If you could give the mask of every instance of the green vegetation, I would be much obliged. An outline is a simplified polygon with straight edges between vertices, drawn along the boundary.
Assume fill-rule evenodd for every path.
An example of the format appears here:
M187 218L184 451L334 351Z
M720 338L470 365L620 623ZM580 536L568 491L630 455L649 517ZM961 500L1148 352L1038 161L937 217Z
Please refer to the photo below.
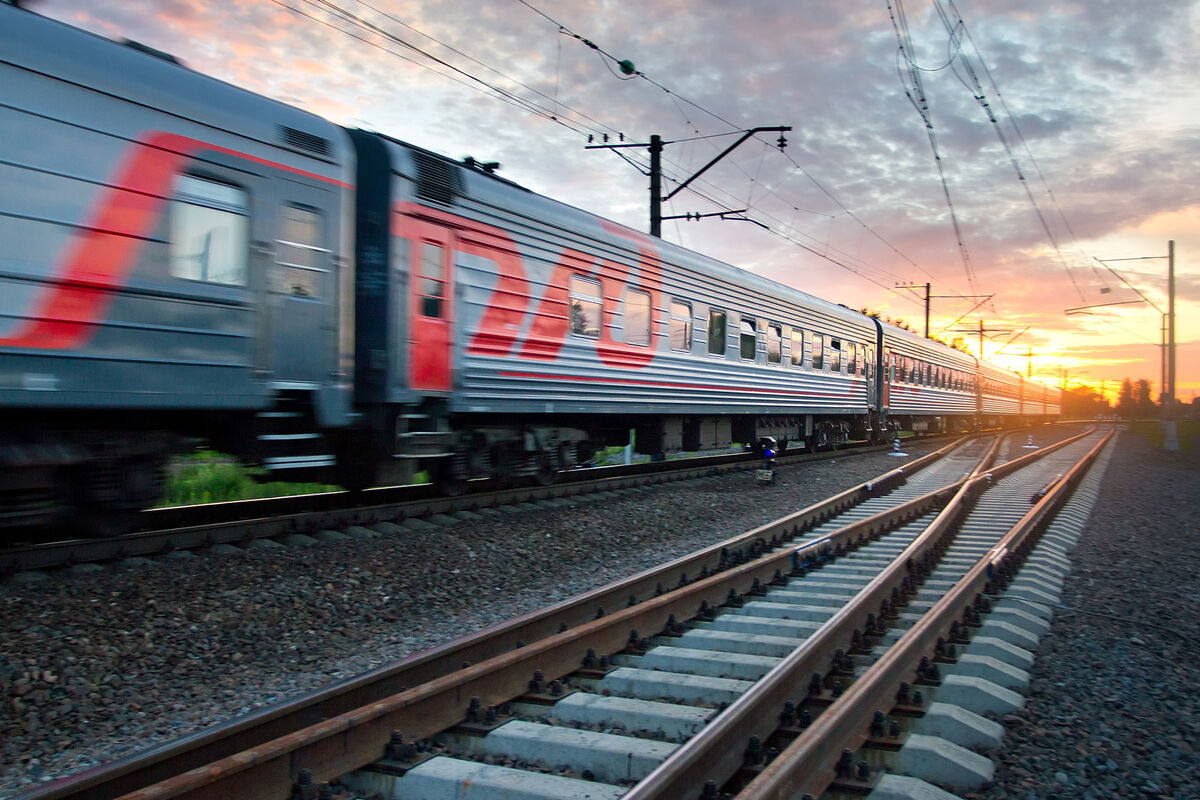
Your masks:
M220 502L335 491L341 487L326 484L274 482L258 483L254 477L267 474L264 469L244 467L232 457L210 451L200 451L192 454L175 458L168 468L166 492L162 507Z
M1177 424L1177 435L1181 452L1195 452L1200 446L1200 421L1192 420L1179 420ZM1158 421L1143 420L1127 422L1128 431L1145 437L1154 447L1162 447L1164 440L1164 433L1162 429L1162 424Z

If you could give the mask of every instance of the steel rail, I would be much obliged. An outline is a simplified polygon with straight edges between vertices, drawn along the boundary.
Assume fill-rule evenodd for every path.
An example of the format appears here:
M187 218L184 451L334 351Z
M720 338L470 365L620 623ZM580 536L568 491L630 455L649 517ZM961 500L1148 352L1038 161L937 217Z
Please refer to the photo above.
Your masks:
M943 502L953 490L945 488L928 493L898 509L886 511L794 548L786 548L568 630L428 682L159 783L124 795L122 800L226 800L230 797L253 797L262 800L285 800L291 796L299 769L307 769L315 782L328 781L382 757L394 730L402 733L406 741L415 741L445 730L464 719L474 698L483 706L499 705L525 693L536 671L549 682L579 670L588 649L601 653L620 652L640 632L658 632L666 627L670 618L691 619L724 603L732 593L743 596L793 568L799 558L815 555L824 548L865 540L868 529L882 533L885 518L903 522Z
M936 494L953 492L937 517L893 562L751 689L635 786L622 800L677 800L696 797L706 780L722 786L742 767L745 746L754 735L764 742L777 729L779 716L785 704L814 673L824 673L829 667L829 656L837 650L850 651L855 632L865 629L867 615L878 611L900 591L906 580L915 580L916 565L933 554L946 531L950 530L973 493L979 491L991 475L1011 473L1089 434L1085 432L998 467L989 467L995 446L971 473Z
M645 599L705 573L721 570L722 556L734 551L764 548L826 520L872 496L904 483L906 478L938 460L969 440L962 439L781 519L739 535L705 549L555 605L522 616L289 701L266 708L153 749L16 794L11 800L110 800L245 751L252 751L266 742L369 705L460 669L464 662L478 663L557 633L563 626L574 627L594 620L600 611L624 608L632 597ZM844 538L870 535L906 513L880 514L854 524ZM803 551L835 540L825 537Z
M835 779L835 766L843 750L857 751L868 738L867 727L874 711L891 708L901 682L912 681L921 658L933 656L937 639L948 637L950 628L988 587L999 570L1011 571L1023 558L1036 539L1035 531L1060 508L1114 433L1110 431L995 545L904 635L750 783L737 796L738 800L785 800L807 794L819 797Z

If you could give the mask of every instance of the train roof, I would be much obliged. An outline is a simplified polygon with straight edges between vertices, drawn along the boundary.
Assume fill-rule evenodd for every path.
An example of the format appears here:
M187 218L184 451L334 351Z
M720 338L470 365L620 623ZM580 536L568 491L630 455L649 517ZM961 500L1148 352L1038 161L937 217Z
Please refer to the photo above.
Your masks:
M219 131L233 133L334 164L344 163L349 145L341 129L324 118L188 68L169 55L136 43L115 41L11 5L0 3L0 31L4 31L0 63L53 77Z
M737 284L765 298L803 303L811 309L828 317L840 320L874 336L874 321L860 312L661 239L654 239L647 234L601 216L538 193L505 178L388 136L377 134L390 145L393 170L415 182L419 181L424 161L435 158L443 171L439 179L454 187L443 203L432 203L450 208L478 203L549 224L595 244L600 249L612 249L615 243L626 250L639 244L653 245L662 261L683 266L713 279Z

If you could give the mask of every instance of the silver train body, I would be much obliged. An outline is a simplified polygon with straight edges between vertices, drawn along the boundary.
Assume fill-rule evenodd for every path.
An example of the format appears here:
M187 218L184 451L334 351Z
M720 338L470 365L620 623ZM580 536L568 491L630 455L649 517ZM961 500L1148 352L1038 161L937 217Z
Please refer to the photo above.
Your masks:
M639 452L704 451L773 438L800 447L829 447L854 438L881 438L897 428L931 431L1053 419L1059 412L1059 393L872 318L543 197L485 171L373 133L349 129L187 69L162 54L101 38L8 5L0 5L0 76L7 91L0 118L7 146L0 177L0 528L40 525L72 514L95 518L143 507L158 498L166 456L181 443L202 439L284 476L322 477L354 487L407 479L423 468L450 488L476 477L540 477L588 460L598 448L635 439Z

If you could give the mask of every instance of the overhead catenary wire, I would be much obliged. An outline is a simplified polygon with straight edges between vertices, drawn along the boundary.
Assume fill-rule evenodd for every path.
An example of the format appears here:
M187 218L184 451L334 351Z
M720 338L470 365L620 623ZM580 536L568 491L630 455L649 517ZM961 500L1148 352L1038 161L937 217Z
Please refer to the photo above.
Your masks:
M932 274L920 266L855 214L799 164L793 156L784 150L784 156L806 177L840 209L874 237L910 264L932 278ZM633 70L629 77L639 77L665 93L678 105L683 103L728 126L732 132L742 130L740 126L714 111L675 91L641 71ZM517 1L549 22L562 34L571 37L598 53L612 64L619 65L626 63L591 40L575 32L566 25L526 0ZM693 130L699 130L681 108L681 115ZM760 143L767 147L775 146L760 139ZM788 204L792 208L796 208L795 204ZM839 267L842 262L834 261Z
M330 28L378 50L536 115L580 134L589 129L594 135L607 131L617 134L617 129L509 76L474 57L365 2L361 6L475 64L536 96L524 98L513 90L482 78L386 28L329 0L273 0L276 4L294 14ZM825 260L892 292L882 281L868 276L869 272L888 273L837 251L801 241L806 234L758 208L754 214L745 218L771 230L772 234L799 246ZM910 263L916 264L854 214L789 156L792 165L816 185L862 227ZM677 106L682 103L700 110L716 119L721 117L637 71L631 77L642 77L672 97ZM597 46L559 26L563 32L579 39L614 64L621 65L620 61ZM698 196L726 211L731 208L688 186ZM758 181L760 190L784 201L771 185ZM691 140L707 139L729 134L704 134L692 126L698 135ZM622 153L624 159L644 174L646 167ZM557 25L556 21L522 0L525 5ZM797 204L789 203L788 208L799 210ZM765 224L759 217L771 220Z
M969 58L959 49L950 59L950 63L960 63L968 76L964 79L955 69L955 74L985 112L994 130L1041 225L1081 301L1087 301L1069 266L1058 242L1034 196L1014 151L987 99L986 95ZM966 31L965 23L952 0L944 0L953 12L954 19L947 13L940 0L933 0L933 4L952 41L957 41L956 30ZM898 7L902 0L895 0ZM983 59L980 53L981 64Z
M1049 198L1072 242L1079 242L1078 237L1058 201L1028 143L1024 136L1016 118L1009 106L982 53L971 32L962 20L962 16L952 0L948 0L949 6L960 22L960 28L968 42L979 56L979 65L991 88L993 94L1002 109L1009 124L1026 155L1044 190Z
M299 16L332 29L392 56L429 70L449 80L507 103L582 135L589 131L585 124L566 119L534 101L521 97L506 89L472 74L419 47L328 0L293 0L312 8L321 10L361 31L378 36L446 69L449 73L437 69L418 59L384 46L371 38L353 30L347 30L283 0L271 0L277 5ZM600 133L599 129L589 129L594 133Z
M951 220L956 241L968 283L972 294L977 294L974 273L968 249L964 240L960 224L944 169L930 110L917 63L902 0L888 0L887 6L899 47L897 58L897 70L906 95L924 123ZM905 71L899 66L902 59L908 66L908 81L905 80Z

